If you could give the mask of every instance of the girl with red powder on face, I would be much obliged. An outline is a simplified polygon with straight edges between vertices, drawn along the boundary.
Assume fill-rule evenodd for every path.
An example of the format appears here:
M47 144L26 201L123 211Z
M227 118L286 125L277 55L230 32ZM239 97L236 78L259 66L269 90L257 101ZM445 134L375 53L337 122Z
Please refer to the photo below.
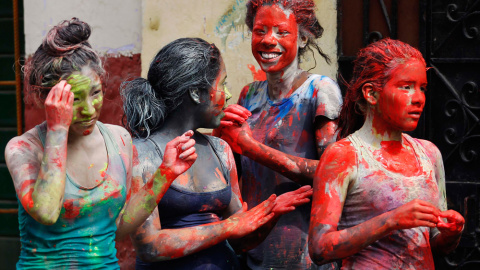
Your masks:
M88 41L91 32L89 24L74 18L69 21L64 21L50 30L40 46L25 67L27 83L27 97L45 106L46 121L9 142L5 150L6 162L13 179L19 202L19 222L22 247L17 269L119 269L116 256L115 241L132 232L148 217L173 180L191 166L196 157L194 142L191 138L193 132L189 131L166 145L164 162L156 168L143 188L130 197L130 186L141 185L131 181L133 150L129 133L122 127L103 124L98 121L103 103L103 94L101 78L104 72L100 58L93 50Z
M463 217L457 212L446 209L444 170L440 152L431 142L413 138L401 132L415 130L425 103L425 91L427 86L426 65L420 52L407 44L396 40L384 39L370 45L360 51L354 65L353 76L347 90L346 100L341 112L339 125L343 139L331 145L322 156L314 181L314 194L309 236L309 252L315 263L320 264L343 258L342 269L434 269L432 251L445 253L453 250L459 242L464 223Z
M225 111L226 116L220 129L216 130L215 134L226 140L235 152L242 154L241 163L242 195L250 206L256 205L273 193L279 195L296 189L305 184L311 184L319 158L328 144L335 141L336 120L342 103L341 93L336 83L328 77L306 72L299 67L299 58L305 51L315 49L329 62L328 58L315 43L315 39L321 37L323 29L315 16L315 6L312 0L252 0L247 3L246 23L252 32L252 53L267 77L266 81L254 82L244 87L237 105L231 105ZM305 205L279 219L272 231L263 243L247 253L247 265L253 269L319 269L308 257L307 240L310 212L310 205Z
M192 137L196 142L195 147L199 157L190 169L176 179L160 202L157 209L137 231L132 237L138 255L136 269L240 269L234 251L243 251L253 247L261 241L270 227L272 219L294 210L296 206L309 202L312 187L306 186L279 196L271 195L255 207L247 211L247 204L243 204L239 188L235 163L230 147L221 139L196 132ZM199 128L217 128L224 115L223 109L230 94L225 86L227 74L224 62L217 47L199 38L183 38L174 41L162 48L151 62L147 79L139 78L123 84L124 109L128 127L137 137L133 142L139 154L138 165L132 174L134 178L145 179L163 159L162 148L168 140L188 130L195 130Z

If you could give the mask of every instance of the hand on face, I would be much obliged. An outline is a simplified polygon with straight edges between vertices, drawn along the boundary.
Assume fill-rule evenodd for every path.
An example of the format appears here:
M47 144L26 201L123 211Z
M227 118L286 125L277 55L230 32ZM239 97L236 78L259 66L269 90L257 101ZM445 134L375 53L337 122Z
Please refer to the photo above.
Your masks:
M415 199L397 208L391 212L392 215L390 221L391 227L395 230L406 229L423 226L430 227L436 227L438 222L438 218L440 214L440 210L430 203L419 199Z
M191 137L195 134L191 130L186 132L181 136L179 136L174 139L166 144L162 166L168 167L173 174L177 176L182 174L190 168L197 158L197 154L195 148L194 149L195 141ZM173 181L176 177L171 180Z
M240 238L251 233L268 222L274 217L274 213L272 211L275 206L276 195L273 194L266 200L255 207L247 211L248 208L247 203L244 202L241 209L236 213L227 219L229 223L229 228L228 228L231 233L231 238Z
M465 221L462 215L457 212L453 210L448 210L440 213L438 217L438 221L437 226L441 233L447 235L447 236L451 236L460 234L463 230L465 222ZM442 218L446 218L446 222L442 219Z
M310 198L313 194L313 190L311 186L307 185L301 187L297 190L285 193L277 197L275 206L272 212L274 212L276 217L290 212L296 209L294 208L301 205L310 202Z
M51 130L60 127L64 128L68 130L72 121L74 95L71 91L71 85L67 84L66 80L62 80L51 89L45 101L45 108L47 124L48 129Z

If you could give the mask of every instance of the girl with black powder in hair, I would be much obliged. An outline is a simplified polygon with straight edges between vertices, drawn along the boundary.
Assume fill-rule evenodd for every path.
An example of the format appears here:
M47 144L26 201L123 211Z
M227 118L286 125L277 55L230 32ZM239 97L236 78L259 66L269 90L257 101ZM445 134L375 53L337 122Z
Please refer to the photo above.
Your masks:
M242 202L233 155L227 143L218 138L195 132L192 137L196 142L195 148L199 158L189 170L177 178L160 202L157 209L137 231L132 237L138 255L136 269L239 269L234 250L241 251L248 250L263 240L274 222L280 215L294 210L296 206L309 202L311 187L307 186L277 197L273 195L248 211L246 204ZM223 110L229 93L225 85L227 76L224 62L217 47L199 38L184 38L173 41L160 50L151 63L147 79L139 78L123 84L124 111L127 119L127 126L137 138L133 142L138 152L138 165L133 173L133 177L145 180L162 161L164 154L161 150L168 140L188 130L218 127L225 114ZM244 121L247 115L239 116Z

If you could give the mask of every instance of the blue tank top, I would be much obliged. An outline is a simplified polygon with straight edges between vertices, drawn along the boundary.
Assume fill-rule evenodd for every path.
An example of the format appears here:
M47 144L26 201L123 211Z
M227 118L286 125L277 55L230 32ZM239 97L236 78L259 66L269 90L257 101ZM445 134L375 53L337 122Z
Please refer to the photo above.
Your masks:
M191 192L171 185L158 205L158 208L162 229L170 229L190 227L216 222L222 220L221 213L229 206L231 199L231 188L228 170L219 156L210 138L204 136L221 163L223 174L227 182L227 186L220 190L209 192ZM190 255L176 259L152 263L148 263L141 261L137 256L136 267L137 270L155 269L180 269L184 270L203 269L219 270L228 269L239 269L238 262L235 253L226 240L219 244ZM152 139L146 139L152 143L160 157L164 159L159 147Z
M96 122L105 142L108 159L108 163L103 180L91 189L80 186L72 180L67 171L64 200L60 215L56 223L50 226L39 223L30 216L19 202L19 222L21 242L21 253L16 269L119 269L116 256L115 242L116 220L125 202L126 194L126 168L120 155L118 146L109 130L102 123ZM40 140L44 146L46 134L46 122L36 126Z

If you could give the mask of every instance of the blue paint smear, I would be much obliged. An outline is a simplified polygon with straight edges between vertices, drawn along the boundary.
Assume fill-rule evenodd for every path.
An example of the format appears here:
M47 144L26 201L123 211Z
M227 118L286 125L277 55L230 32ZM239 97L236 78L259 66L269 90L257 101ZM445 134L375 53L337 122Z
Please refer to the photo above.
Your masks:
M291 109L293 106L294 105L291 99L288 99L288 100L277 107L279 111L278 115L275 118L274 123L277 123L279 119L283 119Z

